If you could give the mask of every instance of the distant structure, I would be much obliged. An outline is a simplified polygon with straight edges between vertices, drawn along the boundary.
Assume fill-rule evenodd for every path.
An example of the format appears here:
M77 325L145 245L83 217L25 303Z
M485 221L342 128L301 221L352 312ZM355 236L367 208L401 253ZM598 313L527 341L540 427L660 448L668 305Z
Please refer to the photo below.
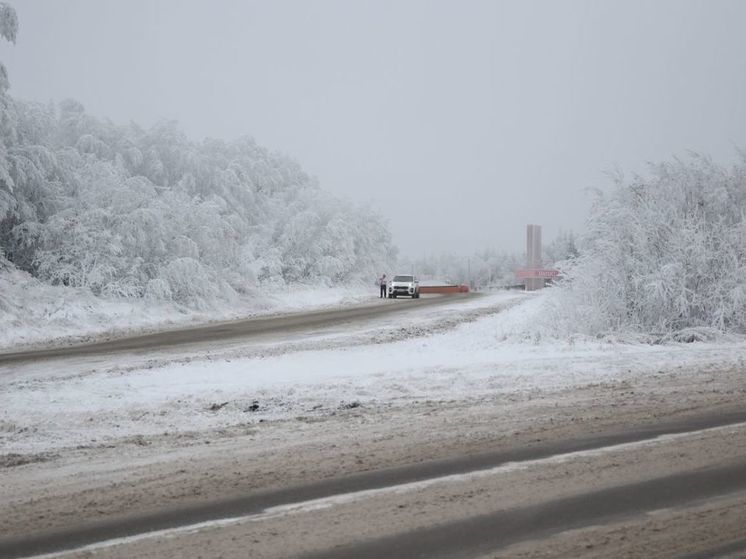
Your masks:
M540 225L529 224L527 227L527 270L538 270L542 268L542 252L541 229ZM525 281L526 289L528 291L538 290L544 287L544 278L536 277L527 277Z
M559 276L559 271L555 269L543 269L542 255L541 226L531 224L527 226L527 258L526 267L516 270L516 277L523 281L527 291L532 291L541 289L546 286L547 281L551 281Z

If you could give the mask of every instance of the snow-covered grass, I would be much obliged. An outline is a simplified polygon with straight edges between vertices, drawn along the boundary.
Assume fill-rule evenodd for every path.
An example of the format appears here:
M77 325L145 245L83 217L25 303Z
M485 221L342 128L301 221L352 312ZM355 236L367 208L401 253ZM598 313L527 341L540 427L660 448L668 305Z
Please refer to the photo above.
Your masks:
M529 298L511 309L474 319L467 313L479 308L499 308L521 299L522 295L499 293L470 302L465 310L432 311L423 309L423 316L412 315L412 321L419 324L420 335L379 343L384 337L370 333L371 324L345 333L352 340L368 333L371 343L321 346L313 350L293 351L261 357L207 356L201 359L128 370L115 366L76 377L7 381L0 394L5 402L0 413L0 440L5 452L43 451L78 445L98 444L135 437L203 433L259 422L325 414L351 406L387 406L427 400L444 401L467 400L630 377L676 368L743 367L746 363L746 341L734 338L719 343L659 344L620 343L602 339L541 340L521 335L527 322L541 313L544 295ZM444 312L463 321L445 332L437 329Z
M200 323L241 318L275 313L290 312L372 301L378 296L375 287L357 284L331 288L320 285L286 287L255 291L231 301L215 299L209 307L200 310L162 301L95 296L87 289L52 286L42 282L25 273L11 268L0 272L0 350L43 345L57 345L184 326Z
M585 300L582 304L584 308L568 309L584 298L583 293L576 289L571 298L565 285L527 294L530 299L519 309L506 313L495 327L495 333L499 340L506 342L520 342L532 344L553 343L566 343L571 345L582 342L597 343L645 344L656 345L669 342L718 341L725 342L742 339L742 336L705 326L683 328L675 330L643 331L636 329L602 329L598 323L596 329L588 324L598 318Z

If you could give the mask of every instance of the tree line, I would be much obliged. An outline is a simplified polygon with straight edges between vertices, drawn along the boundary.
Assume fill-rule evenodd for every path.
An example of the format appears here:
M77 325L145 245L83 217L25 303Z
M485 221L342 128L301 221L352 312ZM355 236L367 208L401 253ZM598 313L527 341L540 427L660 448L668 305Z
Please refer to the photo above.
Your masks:
M50 284L89 288L95 294L129 297L150 297L199 306L211 297L222 297L259 286L319 282L344 282L371 277L397 258L385 220L369 209L356 206L329 195L290 157L269 151L248 137L230 141L208 139L198 142L190 140L175 122L162 122L147 130L134 124L120 125L88 115L80 103L68 99L56 105L22 101L8 94L7 71L0 65L0 259ZM0 2L0 36L15 42L18 24L13 8Z

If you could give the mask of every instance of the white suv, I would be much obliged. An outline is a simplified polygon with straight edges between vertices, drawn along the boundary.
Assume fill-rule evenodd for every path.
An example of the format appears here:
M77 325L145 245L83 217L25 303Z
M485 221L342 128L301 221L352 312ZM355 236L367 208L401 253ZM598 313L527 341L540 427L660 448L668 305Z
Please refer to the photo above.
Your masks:
M418 299L420 295L419 288L419 282L413 275L396 275L388 284L388 296L391 298L397 298L398 295L409 296L414 299Z

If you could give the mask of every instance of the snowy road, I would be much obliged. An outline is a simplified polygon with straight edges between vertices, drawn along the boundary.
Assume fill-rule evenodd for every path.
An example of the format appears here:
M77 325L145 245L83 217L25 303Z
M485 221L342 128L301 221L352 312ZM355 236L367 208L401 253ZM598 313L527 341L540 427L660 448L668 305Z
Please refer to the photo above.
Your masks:
M512 543L538 539L590 525L604 524L661 509L669 509L743 493L746 498L746 460L731 451L724 462L697 469L672 467L670 472L640 481L617 462L615 475L605 475L605 485L562 492L553 488L551 498L507 508L500 502L490 502L499 485L519 475L532 477L531 483L543 484L543 475L555 468L571 469L584 461L597 469L608 467L609 458L627 463L637 453L636 465L639 469L640 454L654 455L648 462L660 461L662 448L668 455L702 445L710 447L725 434L743 451L746 422L746 412L697 417L570 441L548 441L532 447L524 447L358 474L256 495L232 498L199 506L98 523L93 526L0 543L1 556L20 557L66 549L60 556L92 552L106 556L161 556L164 552L169 556L182 556L186 548L183 541L174 546L167 542L187 538L190 547L208 539L221 541L220 530L257 532L259 526L294 522L314 525L313 534L328 532L329 515L353 524L355 517L365 519L372 509L383 507L405 509L415 504L436 527L421 522L413 530L392 533L391 526L404 522L402 518L386 519L385 511L371 523L382 535L378 538L372 530L365 540L305 555L301 546L292 553L309 557L474 557L483 552L500 550ZM445 511L438 505L446 495L462 497L466 488L472 500L468 511L456 503L455 511ZM226 542L216 544L215 554L240 555L240 547ZM269 556L285 556L287 548Z
M421 308L453 303L455 299L463 301L480 296L475 293L442 296L424 296L418 300L404 299L386 299L374 304L352 306L348 308L328 309L221 322L202 326L190 327L63 347L15 352L0 353L0 368L44 359L92 356L115 353L142 352L187 345L201 347L208 347L218 342L259 336L263 334L282 333L297 335L303 332L325 327L354 324L394 313L417 311Z
M3 366L0 378L0 556L17 556L100 542L95 557L278 557L339 554L396 556L393 549L434 551L428 542L439 541L446 556L595 556L599 555L670 556L734 548L746 538L746 409L746 344L738 339L706 344L637 345L592 341L513 341L509 334L540 300L498 293L298 331L269 333L199 346L185 345L134 354L123 352L49 359ZM447 546L437 537L458 532L471 537ZM79 550L61 556L84 557L92 552ZM543 530L530 528L543 517ZM143 536L144 531L177 529Z

